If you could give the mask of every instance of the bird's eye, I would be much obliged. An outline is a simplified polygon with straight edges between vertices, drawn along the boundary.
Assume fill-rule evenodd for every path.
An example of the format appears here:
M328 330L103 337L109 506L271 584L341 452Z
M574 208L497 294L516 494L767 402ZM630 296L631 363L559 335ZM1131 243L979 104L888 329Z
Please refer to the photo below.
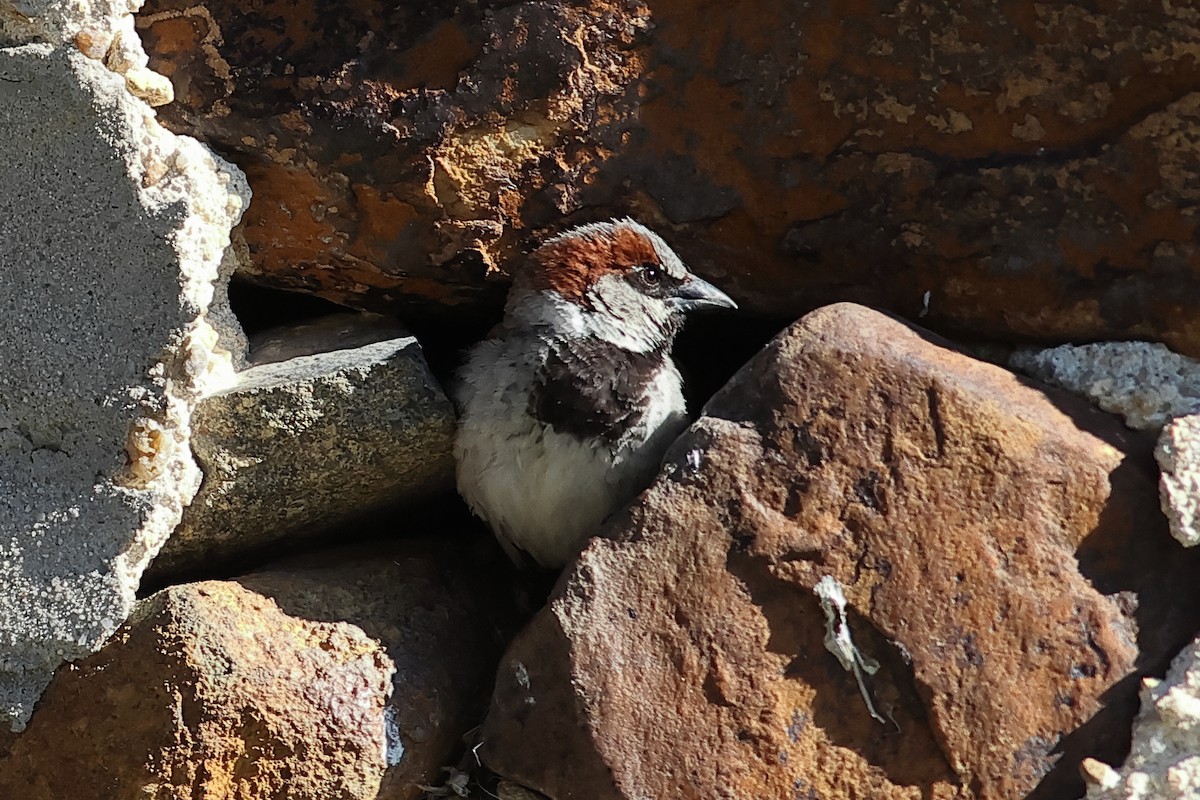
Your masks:
M661 281L663 276L662 271L658 265L648 263L640 266L639 271L639 275L643 283L649 286L657 286Z

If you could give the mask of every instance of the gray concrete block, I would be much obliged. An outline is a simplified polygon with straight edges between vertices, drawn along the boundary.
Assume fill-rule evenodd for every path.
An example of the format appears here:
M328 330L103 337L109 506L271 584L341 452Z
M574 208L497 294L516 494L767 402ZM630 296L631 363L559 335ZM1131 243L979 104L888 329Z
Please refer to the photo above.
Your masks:
M32 45L0 50L0 717L19 730L38 695L60 662L89 653L122 622L132 605L142 570L178 521L200 478L188 450L190 409L222 363L214 356L215 334L203 320L229 233L249 196L241 175L194 141L173 136L158 125L150 108L127 93L124 79L71 48Z
M204 473L204 484L155 562L154 575L166 575L286 539L313 535L379 507L418 500L453 485L451 445L455 427L453 408L430 373L417 342L388 320L360 315L336 315L318 323L258 338L250 357L254 366L238 374L235 386L202 400L193 417L192 447Z

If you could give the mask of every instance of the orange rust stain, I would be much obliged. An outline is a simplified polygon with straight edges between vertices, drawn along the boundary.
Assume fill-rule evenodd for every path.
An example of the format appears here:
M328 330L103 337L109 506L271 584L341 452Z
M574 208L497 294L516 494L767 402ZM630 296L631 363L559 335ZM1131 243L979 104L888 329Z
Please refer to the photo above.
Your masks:
M469 66L481 53L480 43L469 40L465 31L465 27L460 21L452 19L440 24L424 38L405 51L401 57L401 74L395 77L392 82L397 89L453 89L457 83L459 74Z
M339 229L329 219L317 220L313 208L335 206L339 199L336 192L303 169L273 162L252 162L244 167L254 196L245 216L244 225L245 238L257 261L266 271L286 273L300 263L312 263L314 255L328 248L324 242L335 241Z
M666 93L644 105L642 109L642 116L647 128L655 134L657 146L666 151L709 155L718 159L726 155L743 141L735 126L731 125L730 115L738 99L736 91L720 85L711 76L700 74L688 81L682 88L682 94Z
M153 69L170 78L181 68L189 65L200 51L200 44L205 37L198 27L203 24L198 17L179 17L159 19L144 29L143 36L153 39L153 45L147 48L153 57Z
M391 283L401 288L404 294L449 305L455 305L466 301L459 293L458 286L437 278L422 278L409 276L401 280L392 279Z
M1065 265L1071 270L1083 277L1089 279L1095 278L1095 261L1097 254L1094 249L1078 245L1070 236L1060 235L1056 240Z
M358 221L354 236L347 251L355 257L380 265L389 264L393 258L393 250L399 234L417 217L416 208L394 197L386 196L376 188L363 184L356 184L353 188Z
M1173 349L1182 354L1195 358L1200 357L1200 314L1195 314L1195 309L1173 301L1163 301L1154 305L1159 311L1158 318L1176 320L1170 329L1162 333L1155 331L1150 335L1159 336Z
M939 258L956 261L968 262L980 256L979 245L975 242L962 238L959 231L955 229L944 230L936 226L929 226L925 232L927 246L937 253Z
M839 18L809 17L804 23L806 52L808 59L805 72L815 75L825 74L842 56L845 42L844 31L844 22Z
M268 0L256 4L252 12L256 20L253 32L256 48L270 52L288 60L295 54L311 46L321 35L317 10L312 0L293 2L282 0ZM297 62L296 67L303 66Z
M788 306L792 294L801 291L801 285L811 277L792 260L777 255L775 249L762 247L766 234L757 219L743 209L737 209L712 223L709 229L713 239L721 245L720 262L729 271L735 292L740 290L747 291L756 286L770 286L773 295L772 302L776 307Z
M319 39L322 34L315 3L302 2L302 3L287 2L281 4L279 12L284 24L284 38L292 48L301 43L309 43L315 39ZM259 29L267 29L267 25Z
M756 219L765 241L782 235L796 221L822 217L846 208L847 200L837 187L805 177L805 165L828 155L851 135L859 123L833 116L831 104L822 100L812 72L813 53L795 52L791 42L795 31L781 31L762 22L779 11L765 2L734 9L722 3L695 4L664 1L653 3L658 38L667 46L693 54L698 64L711 69L688 74L669 64L651 64L650 84L664 88L640 108L645 128L650 134L649 149L663 155L685 153L713 185L730 187L740 196L745 210ZM772 53L780 64L795 62L803 71L784 86L779 100L770 108L757 106L742 83L723 84L714 75L731 44L735 52ZM810 27L812 15L792 21L804 31L801 40L806 48L837 46L843 20L836 13ZM786 184L776 175L781 167L795 171ZM846 13L860 13L860 4L850 3Z
M1118 172L1098 164L1078 177L1080 181L1095 188L1110 202L1117 206L1128 225L1128 230L1115 231L1105 239L1102 247L1072 253L1071 265L1082 272L1101 260L1126 269L1150 269L1150 256L1156 245L1163 242L1176 243L1188 247L1194 242L1200 225L1195 218L1185 215L1173 204L1155 207L1147 203L1147 198L1162 191L1164 180L1158 152L1150 143L1136 141L1127 137L1123 143L1129 151L1128 170Z
M803 150L804 138L790 136L784 123L782 133L766 136L759 142L747 141L746 130L765 129L766 123L744 108L744 101L738 89L720 84L712 76L701 74L687 81L679 95L663 95L642 106L642 117L652 136L650 145L661 154L686 153L714 185L732 187L742 199L745 209L757 219L768 241L777 238L798 220L819 218L843 209L847 205L843 194L833 187L810 180L797 179L794 185L783 187L775 177L775 166L765 159L794 160L797 170L807 155ZM756 153L747 156L747 148L757 149Z

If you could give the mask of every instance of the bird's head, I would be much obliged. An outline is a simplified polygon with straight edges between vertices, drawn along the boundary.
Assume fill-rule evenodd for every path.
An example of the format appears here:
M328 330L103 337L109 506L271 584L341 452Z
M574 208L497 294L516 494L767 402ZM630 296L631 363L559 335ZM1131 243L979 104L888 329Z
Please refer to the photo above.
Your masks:
M507 307L507 318L517 325L548 326L568 335L599 338L627 350L644 353L669 347L687 312L709 308L736 308L735 302L719 289L690 272L662 238L637 222L626 219L575 227L547 241L533 253L515 276Z

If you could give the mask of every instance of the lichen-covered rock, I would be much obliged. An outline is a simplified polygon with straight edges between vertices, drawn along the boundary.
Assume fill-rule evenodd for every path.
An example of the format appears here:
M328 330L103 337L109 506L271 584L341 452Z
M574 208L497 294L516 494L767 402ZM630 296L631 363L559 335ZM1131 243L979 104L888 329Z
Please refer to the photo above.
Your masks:
M1200 628L1200 605L1190 600L1200 573L1200 554L1178 547L1159 513L1151 441L1080 399L1056 390L1040 391L1002 368L973 360L928 333L858 306L843 304L815 311L778 337L707 404L700 419L673 446L656 483L584 550L551 599L503 657L479 753L496 772L554 798L745 797L1048 799L1082 795L1078 766L1085 755L1119 759L1135 709L1137 677L1161 668ZM846 633L861 655L862 687L829 648L827 615L813 590L831 578L848 600Z
M1154 453L1161 469L1160 486L1162 508L1170 524L1172 535L1186 546L1200 545L1200 414L1175 419L1164 427Z
M498 634L510 626L504 590L477 567L463 542L436 543L407 541L322 553L319 558L283 563L233 581L213 581L170 587L142 601L125 626L97 653L58 672L29 725L0 762L0 797L33 800L140 798L215 800L356 800L416 800L419 785L439 781L440 767L456 757L461 735L479 720L501 643Z
M1193 800L1200 795L1200 641L1196 641L1178 655L1164 680L1146 679L1141 694L1142 707L1134 726L1132 751L1119 772L1101 762L1091 760L1085 764L1085 775L1089 778L1087 800Z
M792 315L833 299L856 299L976 333L1063 339L1155 338L1200 357L1200 214L1200 23L1189 3L1053 4L1022 0L865 4L854 0L702 4L687 0L548 0L496 3L317 3L150 0L138 21L155 69L170 77L179 100L164 111L169 126L202 137L246 168L257 197L245 226L256 279L361 306L499 303L487 279L550 229L628 212L659 229L696 270L728 289L748 310Z
M190 413L198 395L220 381L229 366L216 355L217 335L204 319L231 228L250 196L238 172L194 141L178 137L159 127L150 108L129 95L120 76L74 50L40 44L0 50L0 401L0 719L18 728L58 664L89 652L118 627L132 606L142 570L178 522L201 477L189 453Z
M1162 343L1134 342L1106 342L1083 345L1066 345L1042 350L1028 349L1016 351L1010 358L1011 366L1046 382L1086 396L1106 411L1122 416L1129 428L1157 430L1176 417L1200 412L1200 361L1171 351Z
M251 366L238 374L233 385L201 400L193 414L191 447L205 475L201 487L179 525L154 562L153 573L162 575L259 548L289 537L312 536L337 524L382 507L419 501L453 485L451 445L456 424L452 406L428 369L418 343L394 325L353 315L336 315L320 323L272 333L250 356Z

